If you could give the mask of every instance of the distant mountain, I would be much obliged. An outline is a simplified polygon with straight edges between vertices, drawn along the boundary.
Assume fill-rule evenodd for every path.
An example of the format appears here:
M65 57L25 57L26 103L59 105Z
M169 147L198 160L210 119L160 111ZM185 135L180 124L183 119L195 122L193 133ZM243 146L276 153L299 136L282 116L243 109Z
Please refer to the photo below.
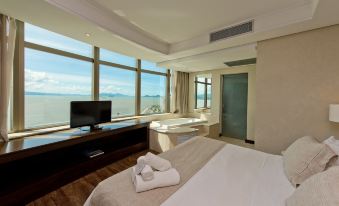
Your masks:
M142 97L160 97L160 95L145 95Z
M203 94L199 94L198 96L197 94L197 99L204 99L205 97L205 95ZM209 99L211 99L211 94L208 94L207 97Z
M197 99L204 99L205 97L205 95L201 94L197 95L196 94Z
M76 94L68 94L56 93L52 93L36 92L32 92L28 91L24 93L26 94L24 95L28 95L43 96L88 96L90 95ZM119 93L100 93L101 96L112 97L129 97L129 95L127 95Z
M24 93L26 94L24 95L45 96L88 96L90 95L76 94L71 94L53 93L36 92L32 92L28 91ZM132 97L129 95L127 95L119 93L100 93L100 96L111 97ZM152 98L156 97L162 97L159 95L146 95L142 97L147 97Z
M129 97L129 95L127 95L119 93L100 93L100 96L115 97Z

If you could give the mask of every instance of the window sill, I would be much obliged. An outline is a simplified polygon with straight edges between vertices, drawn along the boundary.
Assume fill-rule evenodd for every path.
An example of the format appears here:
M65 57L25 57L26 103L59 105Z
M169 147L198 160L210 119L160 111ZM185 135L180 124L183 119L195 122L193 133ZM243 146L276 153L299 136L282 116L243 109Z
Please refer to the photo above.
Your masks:
M9 140L26 137L37 135L47 134L50 133L70 129L69 125L63 125L59 126L55 126L51 127L43 128L32 129L20 132L11 133L7 136L9 136ZM154 114L138 116L133 116L117 118L112 119L111 123L112 122L117 122L127 120L142 118L152 117L156 118L158 116L172 114L170 113L161 113L157 114Z
M208 107L202 107L200 108L196 108L195 107L194 112L199 113L204 113L210 111L210 108Z

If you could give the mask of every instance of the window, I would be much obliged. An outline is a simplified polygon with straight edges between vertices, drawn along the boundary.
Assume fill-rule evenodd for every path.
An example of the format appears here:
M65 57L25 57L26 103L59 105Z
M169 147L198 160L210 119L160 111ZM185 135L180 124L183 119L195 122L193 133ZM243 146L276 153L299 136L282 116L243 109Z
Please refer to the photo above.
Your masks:
M211 80L212 79L208 78L197 77L195 81L196 94L195 103L195 108L210 108L211 106Z
M154 71L164 73L168 72L167 71L167 69L165 68L157 67L156 63L151 62L143 60L141 62L141 69L144 70Z
M24 123L26 128L31 128L57 124L61 124L69 122L70 106L71 101L91 100L92 91L92 69L93 63L89 61L85 61L75 58L67 57L68 53L76 54L85 57L92 57L92 46L87 44L70 38L29 24L25 24L25 42L31 43L24 49L25 57L25 103L24 107L25 115ZM53 54L53 48L65 52L61 55Z
M141 60L141 73L142 71L141 78L141 109L140 107L141 114L149 114L162 113L168 110L166 102L170 100L165 97L168 95L167 92L170 93L169 91L166 91L167 83L166 78L170 80L170 75L167 75L167 69L159 67L155 63L143 60Z
M136 72L134 71L126 70L112 67L103 65L100 65L100 100L112 100L112 118L123 116L130 116L135 114L135 78Z
M30 129L54 126L67 124L69 122L70 106L70 101L108 100L112 101L112 118L145 114L161 113L167 111L170 92L166 89L170 83L170 76L167 69L158 67L154 63L127 56L111 51L99 48L47 30L36 26L18 21L17 26L26 31L18 34L18 41L22 41L17 48L21 52L16 53L19 64L19 68L14 71L15 76L21 78L15 78L16 84L12 86L17 90L13 95L8 122L8 128L14 128L15 132ZM140 81L140 88L136 87ZM138 65L139 60L141 64L139 69ZM11 121L12 117L17 121Z
M205 84L197 83L196 84L197 89L196 102L196 108L201 108L205 107Z
M211 85L207 84L207 95L206 93L207 97L207 103L206 107L209 108L211 107Z
M141 114L146 114L161 113L165 112L166 104L166 92L165 88L166 84L166 77L164 76L145 73L141 73Z
M123 65L136 68L137 61L135 58L127 56L110 51L109 51L105 49L100 49L100 60L110 62L117 64Z
M52 32L36 26L26 23L25 24L25 41L28 42L48 47L76 54L88 57L92 57L92 46L88 44L81 42L65 36Z
M25 128L39 127L47 125L65 123L69 121L70 107L70 102L72 101L91 100L91 81L92 63L53 54L26 48L25 51Z

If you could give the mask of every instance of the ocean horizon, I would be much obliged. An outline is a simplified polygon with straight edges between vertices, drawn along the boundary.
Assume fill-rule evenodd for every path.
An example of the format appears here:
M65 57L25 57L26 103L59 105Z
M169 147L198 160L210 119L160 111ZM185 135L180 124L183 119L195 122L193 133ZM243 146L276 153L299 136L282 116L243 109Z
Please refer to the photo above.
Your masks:
M68 123L70 118L70 101L91 101L91 95L52 94L46 93L36 93L34 94L27 92L25 94L25 127L30 128L39 127L51 124L59 124ZM131 116L135 115L135 97L126 95L117 95L113 96L100 94L99 100L108 100L112 101L112 118L127 116ZM141 96L141 112L145 114L151 114L150 108L156 106L156 108L160 110L159 112L165 112L165 105L166 98L158 95L156 96Z

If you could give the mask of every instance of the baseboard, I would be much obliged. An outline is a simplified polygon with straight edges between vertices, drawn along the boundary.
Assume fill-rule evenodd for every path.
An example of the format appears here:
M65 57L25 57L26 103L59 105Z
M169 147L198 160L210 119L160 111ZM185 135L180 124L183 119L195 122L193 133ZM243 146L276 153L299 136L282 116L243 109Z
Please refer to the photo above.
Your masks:
M251 144L255 144L255 142L256 141L252 140L245 139L245 143Z

